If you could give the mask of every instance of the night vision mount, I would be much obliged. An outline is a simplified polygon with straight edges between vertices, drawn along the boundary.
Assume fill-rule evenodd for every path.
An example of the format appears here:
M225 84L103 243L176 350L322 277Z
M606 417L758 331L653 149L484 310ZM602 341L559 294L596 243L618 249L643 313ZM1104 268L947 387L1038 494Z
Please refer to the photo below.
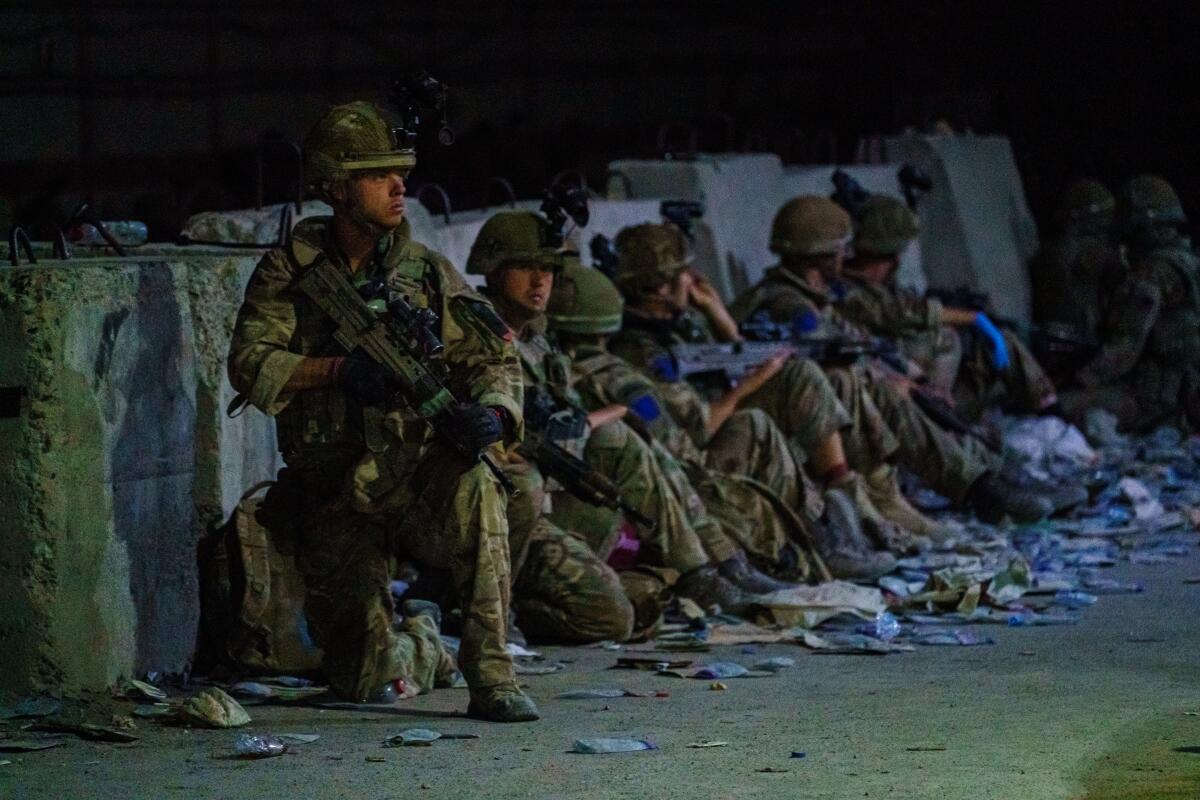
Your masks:
M418 134L422 121L422 114L428 112L441 115L441 126L437 135L438 142L444 146L453 145L456 136L447 121L447 109L448 87L423 69L393 83L392 91L402 117L402 124L393 130L397 143L405 149L415 149Z
M660 205L659 213L663 219L679 228L685 235L689 241L693 241L695 236L694 228L696 220L701 219L706 211L703 202L684 200L664 200Z
M556 184L545 191L540 210L549 223L548 246L561 248L565 239L564 228L568 218L578 227L585 227L589 219L588 193L585 187Z

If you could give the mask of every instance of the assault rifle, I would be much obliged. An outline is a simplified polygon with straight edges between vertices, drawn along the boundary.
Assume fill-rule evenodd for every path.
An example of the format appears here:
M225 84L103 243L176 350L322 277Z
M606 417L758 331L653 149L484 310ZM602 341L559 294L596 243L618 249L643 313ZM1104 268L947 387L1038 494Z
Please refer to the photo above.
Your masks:
M807 338L795 332L792 326L774 322L764 315L757 315L742 325L742 333L752 339L761 340L753 344L776 346L773 352L760 351L757 362L739 376L727 374L730 380L738 380L779 351L778 343L789 343L804 357L810 358L823 366L848 365L863 356L876 357L901 375L908 375L908 365L893 341L879 338L862 339L840 338ZM976 437L993 451L1000 452L1001 446L986 430L965 420L946 401L919 385L913 385L909 393L911 398L931 420L949 432ZM714 358L713 354L695 354L702 358ZM737 343L743 348L752 343Z
M722 375L731 382L736 383L744 379L772 357L789 350L795 352L798 357L813 360L824 366L838 366L849 365L861 357L881 355L875 342L823 337L797 337L789 340L694 343L673 344L670 348L670 371L680 378L710 374Z
M517 451L536 464L545 476L559 482L565 490L586 503L623 511L630 519L651 530L655 528L654 521L622 499L616 485L586 462L570 453L556 442L580 437L586 432L587 416L581 409L560 405L545 387L527 387L525 398L525 438Z
M389 371L399 388L398 392L432 427L436 434L467 461L484 463L510 495L517 490L506 474L484 451L476 450L459 436L450 417L451 409L460 402L445 384L445 365L439 357L444 349L434 327L439 320L432 310L414 308L405 297L389 291L382 280L373 281L358 291L329 259L322 258L313 264L296 284L337 326L333 337L349 353L359 351ZM378 314L368 303L368 299L386 299L388 314Z

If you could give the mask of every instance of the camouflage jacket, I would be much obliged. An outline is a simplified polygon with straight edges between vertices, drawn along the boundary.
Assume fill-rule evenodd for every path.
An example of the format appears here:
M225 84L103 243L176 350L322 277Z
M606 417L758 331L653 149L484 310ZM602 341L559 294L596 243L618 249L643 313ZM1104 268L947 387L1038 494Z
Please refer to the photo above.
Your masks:
M1110 384L1128 376L1141 392L1151 391L1167 402L1177 402L1185 376L1194 383L1200 364L1200 264L1185 238L1172 244L1160 246L1132 258L1130 273L1114 293L1099 354L1075 376L1086 387Z
M844 282L846 289L845 296L837 305L837 312L848 320L868 330L875 335L893 339L897 339L936 330L941 326L942 304L936 299L923 297L895 286L874 283L847 275Z
M823 291L812 285L796 272L782 266L776 266L767 270L761 281L735 300L730 309L734 319L741 323L760 313L764 313L773 321L801 326L814 337L848 336L860 339L869 334L860 326L855 324L841 314L839 304L847 295L845 284L839 282L832 285L828 291Z
M706 428L710 414L708 404L685 382L673 382L665 395L651 377L620 357L598 346L584 346L573 350L572 377L574 387L587 407L593 409L618 404L627 406L638 422L676 458L699 463L703 458L700 449L707 443Z
M365 449L375 452L391 448L403 459L425 447L433 433L408 404L386 408L362 408L353 397L335 386L292 393L284 388L299 363L307 356L346 355L333 338L334 323L294 284L305 269L324 257L344 267L345 261L331 241L330 218L307 218L296 226L290 246L266 253L251 276L236 323L228 360L230 383L258 408L276 418L280 448L288 462L352 455ZM490 304L472 290L444 257L409 239L407 223L380 241L378 256L351 278L357 285L377 276L385 279L390 288L406 295L414 305L438 310L450 387L461 398L505 409L516 424L518 436L522 429L522 383L516 350Z
M1082 335L1095 338L1100 335L1113 290L1122 284L1127 274L1127 267L1119 250L1102 234L1065 234L1043 246L1031 263L1031 274L1034 291L1033 316L1037 323L1061 322L1071 324Z

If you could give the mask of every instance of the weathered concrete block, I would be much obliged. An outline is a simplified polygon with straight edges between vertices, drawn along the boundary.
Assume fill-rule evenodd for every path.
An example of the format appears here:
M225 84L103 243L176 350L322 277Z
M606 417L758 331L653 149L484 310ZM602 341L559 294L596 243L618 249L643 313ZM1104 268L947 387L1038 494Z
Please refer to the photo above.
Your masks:
M258 411L227 421L223 412L231 393L223 369L233 319L257 253L185 254L160 245L170 255L84 259L0 271L0 473L0 502L8 510L0 527L0 631L0 687L17 691L60 689L68 692L106 687L122 676L150 670L179 671L191 657L198 614L194 544L203 528L225 517L246 486L274 475L277 468L273 426Z
M923 264L931 285L947 287L966 285L987 292L1000 315L1024 322L1029 322L1031 291L1026 264L1037 248L1038 237L1008 140L997 136L907 136L886 140L889 160L910 163L923 168L933 180L933 189L921 202L923 226L920 238Z

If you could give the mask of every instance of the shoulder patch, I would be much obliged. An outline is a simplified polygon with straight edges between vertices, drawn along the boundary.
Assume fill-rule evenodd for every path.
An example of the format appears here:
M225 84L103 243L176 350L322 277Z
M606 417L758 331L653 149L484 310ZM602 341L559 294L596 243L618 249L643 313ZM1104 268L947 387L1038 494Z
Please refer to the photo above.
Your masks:
M627 405L632 412L646 423L653 423L661 417L662 413L661 408L655 398L649 394L641 394L630 399Z
M680 380L679 370L674 359L670 354L664 353L654 358L649 365L652 373L661 380L672 382Z

